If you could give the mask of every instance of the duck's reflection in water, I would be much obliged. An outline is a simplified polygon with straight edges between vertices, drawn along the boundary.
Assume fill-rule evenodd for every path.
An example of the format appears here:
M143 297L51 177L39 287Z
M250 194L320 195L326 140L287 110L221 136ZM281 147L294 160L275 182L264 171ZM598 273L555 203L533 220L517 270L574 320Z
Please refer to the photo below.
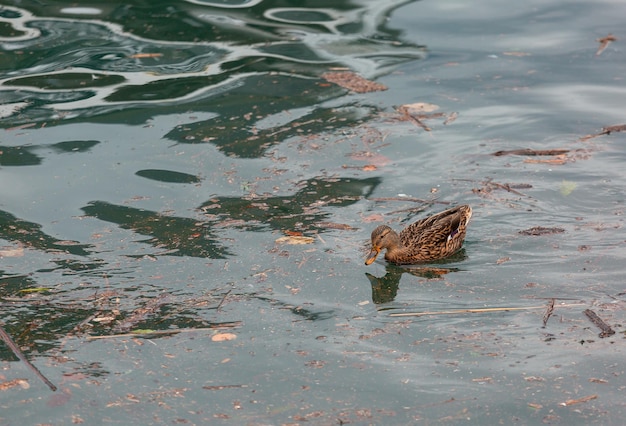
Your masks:
M397 266L390 264L386 264L386 271L385 275L381 277L377 277L369 273L365 274L370 282L372 289L372 299L375 304L382 304L394 301L398 291L400 280L403 274L406 273L419 277L429 279L434 279L439 278L448 273L459 271L459 268L442 266L451 263L456 263L466 259L465 250L462 249L450 257L435 263L427 265L419 265Z

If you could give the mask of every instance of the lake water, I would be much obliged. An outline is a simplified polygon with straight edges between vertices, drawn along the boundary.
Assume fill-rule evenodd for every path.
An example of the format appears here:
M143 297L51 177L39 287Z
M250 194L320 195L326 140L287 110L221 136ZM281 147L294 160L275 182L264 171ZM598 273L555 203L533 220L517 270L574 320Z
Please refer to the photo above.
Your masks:
M7 1L0 9L0 323L25 354L59 389L54 393L5 345L0 343L0 424L347 424L620 424L625 415L624 329L626 238L624 233L626 132L622 132L626 107L623 2L418 2L396 1L311 2L190 0L151 3ZM371 230L383 222L397 229L455 204L471 204L474 212L463 251L449 260L405 269L387 264L382 256L371 266L363 265ZM328 73L346 71L386 86L387 90L356 92L331 82ZM617 332L605 338L584 312L593 311Z

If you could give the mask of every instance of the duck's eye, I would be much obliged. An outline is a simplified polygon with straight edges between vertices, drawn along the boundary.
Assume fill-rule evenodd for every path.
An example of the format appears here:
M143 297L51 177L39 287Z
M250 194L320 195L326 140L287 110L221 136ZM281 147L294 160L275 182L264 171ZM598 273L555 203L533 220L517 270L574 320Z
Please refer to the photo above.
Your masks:
M378 241L382 241L386 236L388 233L388 231L382 231L384 232L380 234L377 239Z

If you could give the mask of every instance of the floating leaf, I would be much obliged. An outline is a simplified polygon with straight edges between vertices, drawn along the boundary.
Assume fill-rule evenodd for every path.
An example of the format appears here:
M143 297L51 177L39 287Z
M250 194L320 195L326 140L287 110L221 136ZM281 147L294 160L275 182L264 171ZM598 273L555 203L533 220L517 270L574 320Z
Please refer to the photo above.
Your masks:
M433 104L428 103L424 103L418 102L420 103L405 104L400 107L406 111L410 114L418 113L431 112L438 110L440 106Z
M150 334L154 333L155 330L151 329L136 329L131 331L133 332L131 333L136 334Z
M233 333L220 333L213 336L212 336L211 340L215 342L219 342L226 341L235 340L237 337L237 335Z
M347 224L330 222L317 222L316 225L317 226L321 228L333 229L348 230L353 230L357 229Z
M45 292L50 291L50 288L40 287L36 288L30 288L18 290L22 293L30 293Z
M322 78L329 82L334 83L342 87L357 93L364 93L387 90L386 86L366 79L350 71L344 72L328 72L323 74Z
M279 238L274 242L279 243L283 243L295 245L307 244L311 244L314 242L314 238L310 237L302 236L285 236Z
M616 37L609 33L606 37L600 38L596 40L600 43L600 45L596 52L596 56L599 56L608 46L611 42L614 42L618 40L617 37Z
M13 388L18 386L22 388L23 389L27 389L31 388L27 380L23 379L12 379L14 380L0 382L0 390L2 391Z
M574 182L564 180L561 184L559 191L560 191L561 195L566 196L570 195L578 185Z

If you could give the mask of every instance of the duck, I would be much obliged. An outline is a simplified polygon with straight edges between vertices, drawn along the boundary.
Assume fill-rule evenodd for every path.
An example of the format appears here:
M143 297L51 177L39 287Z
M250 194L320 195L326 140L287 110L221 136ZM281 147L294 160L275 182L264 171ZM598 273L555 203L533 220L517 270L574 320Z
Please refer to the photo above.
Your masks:
M460 205L420 220L408 226L398 234L390 227L382 224L371 232L371 249L365 261L365 266L373 263L382 250L386 249L385 258L388 262L398 265L403 265L427 262L445 258L455 253L462 247L466 234L466 230L472 215L472 208L468 205Z

